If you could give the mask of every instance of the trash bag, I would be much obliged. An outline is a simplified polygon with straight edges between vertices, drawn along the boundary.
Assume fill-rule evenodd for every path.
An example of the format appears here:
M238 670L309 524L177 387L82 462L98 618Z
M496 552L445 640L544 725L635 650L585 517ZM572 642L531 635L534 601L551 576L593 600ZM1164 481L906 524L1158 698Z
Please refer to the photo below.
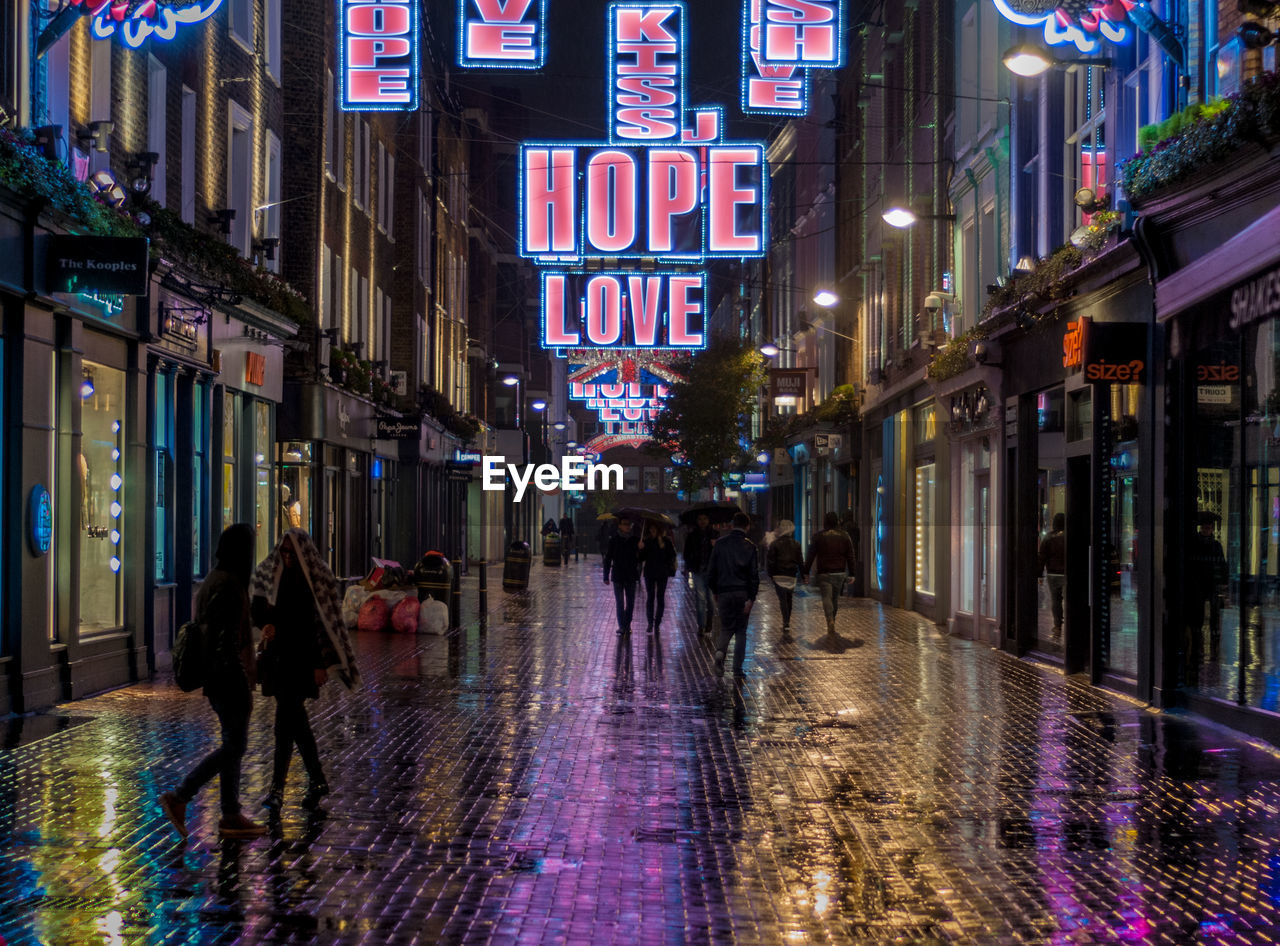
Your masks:
M368 599L371 593L369 589L360 584L353 584L346 592L343 601L341 612L344 624L350 629L356 628L360 611L363 606Z
M421 633L442 634L447 632L449 625L449 610L447 605L439 601L429 599L421 602L418 629Z
M418 632L419 626L419 603L416 597L407 595L392 608L390 621L392 630L398 633L406 633L413 634Z
M357 624L358 631L385 631L388 627L392 609L382 597L371 596L360 609Z

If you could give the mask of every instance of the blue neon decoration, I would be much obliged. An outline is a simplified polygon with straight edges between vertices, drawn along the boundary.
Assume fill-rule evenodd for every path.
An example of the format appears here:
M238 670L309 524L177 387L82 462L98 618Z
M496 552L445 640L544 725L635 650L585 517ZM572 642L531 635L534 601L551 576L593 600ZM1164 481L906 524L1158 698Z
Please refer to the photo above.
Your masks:
M513 69L534 70L542 68L546 57L546 16L547 0L458 0L458 64L465 68Z
M884 552L885 539L887 535L885 485L883 473L878 475L875 496L875 523L873 535L873 552L877 581L877 588L883 590L885 585L887 564Z
M1128 19L1129 10L1146 5L1130 0L1090 0L1084 13L1078 11L1079 4L1069 4L1056 0L1018 0L1016 9L1006 0L992 0L1000 14L1009 21L1022 26L1043 28L1045 42L1049 45L1075 44L1082 54L1095 54L1100 48L1099 38L1118 44L1126 43L1133 33Z
M416 0L382 0L376 3L338 0L338 56L340 84L339 107L345 111L415 111L419 102L421 38L419 4Z
M165 5L154 0L145 0L128 11L128 4L102 3L90 21L90 31L93 38L106 40L117 34L123 43L131 48L139 48L149 39L169 41L177 36L178 27L202 22L212 16L222 5L222 0L200 0L194 3L175 6Z
M32 554L39 556L47 554L51 547L53 528L52 500L48 489L38 483L30 491L28 505L28 542Z
M755 0L759 7L761 63L773 66L794 66L798 68L840 68L844 63L844 40L845 0Z

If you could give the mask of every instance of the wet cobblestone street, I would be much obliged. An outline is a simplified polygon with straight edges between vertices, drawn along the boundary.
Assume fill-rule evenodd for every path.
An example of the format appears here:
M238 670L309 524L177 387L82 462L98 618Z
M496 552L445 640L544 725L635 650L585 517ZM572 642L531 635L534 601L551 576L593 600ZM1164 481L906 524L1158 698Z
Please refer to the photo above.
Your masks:
M850 598L828 638L816 597L798 598L793 639L782 639L774 593L762 586L743 683L713 676L712 648L693 629L690 591L674 581L661 634L616 636L612 597L594 556L563 569L534 568L533 591L510 597L492 570L489 621L448 637L363 635L357 641L367 688L353 695L330 683L312 715L333 790L322 817L299 808L304 779L295 761L282 821L268 838L218 842L216 785L190 808L191 840L181 844L155 802L212 743L217 725L204 700L160 680L62 706L52 719L10 720L0 761L0 932L7 944L170 943L566 943L641 946L693 943L1263 943L1280 941L1280 761L1203 724L1144 710L1041 668L945 635L915 615ZM271 763L271 701L258 698L245 768L245 811L258 818Z

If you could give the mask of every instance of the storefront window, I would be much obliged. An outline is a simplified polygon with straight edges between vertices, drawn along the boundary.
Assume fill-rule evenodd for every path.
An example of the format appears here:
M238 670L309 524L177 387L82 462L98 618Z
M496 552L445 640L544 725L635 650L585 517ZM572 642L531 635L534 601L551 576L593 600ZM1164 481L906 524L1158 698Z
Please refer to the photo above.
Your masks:
M913 421L914 443L918 446L932 442L936 436L936 422L937 414L935 401L919 406L915 409Z
M207 494L207 450L209 435L208 412L206 400L208 395L207 384L202 382L194 384L192 400L192 433L193 443L192 488L193 513L192 530L192 573L194 578L204 574L204 539L208 523L208 512L205 498Z
M312 534L313 493L312 444L303 442L288 442L280 446L280 511L278 515L278 535L289 528L301 528Z
M935 593L934 554L936 503L935 476L936 464L930 462L916 467L915 477L915 589L917 593L931 595Z
M171 373L157 371L154 375L155 394L153 411L154 515L154 579L158 584L171 580L171 565L173 490L173 434L174 412L173 404L174 380Z
M85 360L79 388L82 406L81 422L82 438L78 460L80 572L79 578L80 632L88 635L123 625L121 579L124 550L122 541L124 516L124 443L125 372Z
M1136 508L1139 473L1138 437L1138 419L1142 389L1141 385L1113 385L1110 389L1111 427L1111 450L1108 469L1102 472L1107 479L1110 499L1108 530L1111 540L1108 544L1109 635L1107 669L1129 677L1137 676L1137 642L1139 629Z
M255 519L257 532L256 548L258 560L264 559L272 547L271 513L272 509L271 492L271 414L270 405L263 401L254 401L254 410Z
M222 431L222 469L221 526L224 530L236 522L236 483L238 416L238 396L231 391L224 391L223 398Z

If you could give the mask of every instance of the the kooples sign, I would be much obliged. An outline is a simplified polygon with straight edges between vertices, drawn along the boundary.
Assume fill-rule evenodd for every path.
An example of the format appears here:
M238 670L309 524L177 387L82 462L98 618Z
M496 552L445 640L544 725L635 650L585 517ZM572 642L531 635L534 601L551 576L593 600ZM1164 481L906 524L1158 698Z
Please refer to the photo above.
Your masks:
M48 240L47 269L48 288L50 292L95 293L130 295L145 295L148 291L149 269L149 243L146 238L55 235Z
M757 257L764 253L766 165L763 147L757 144L714 144L699 148L668 146L630 148L601 145L561 145L527 144L521 148L520 171L521 222L520 255L527 257L580 258L584 257L701 259L714 256Z
M842 41L843 0L761 0L762 60L768 64L831 68L842 65Z
M416 110L418 104L419 72L419 5L417 0L339 0L339 51L341 86L341 108L354 111Z
M704 319L705 276L700 273L674 274L635 274L607 273L590 275L547 273L543 275L543 321L542 344L544 348L700 348L705 346Z
M546 0L459 0L460 64L465 67L481 67L511 69L540 69L545 59L545 28Z
M609 135L612 142L677 140L681 130L684 107L684 36L685 10L683 4L615 3L609 7L609 30L608 47L611 81L609 108Z

